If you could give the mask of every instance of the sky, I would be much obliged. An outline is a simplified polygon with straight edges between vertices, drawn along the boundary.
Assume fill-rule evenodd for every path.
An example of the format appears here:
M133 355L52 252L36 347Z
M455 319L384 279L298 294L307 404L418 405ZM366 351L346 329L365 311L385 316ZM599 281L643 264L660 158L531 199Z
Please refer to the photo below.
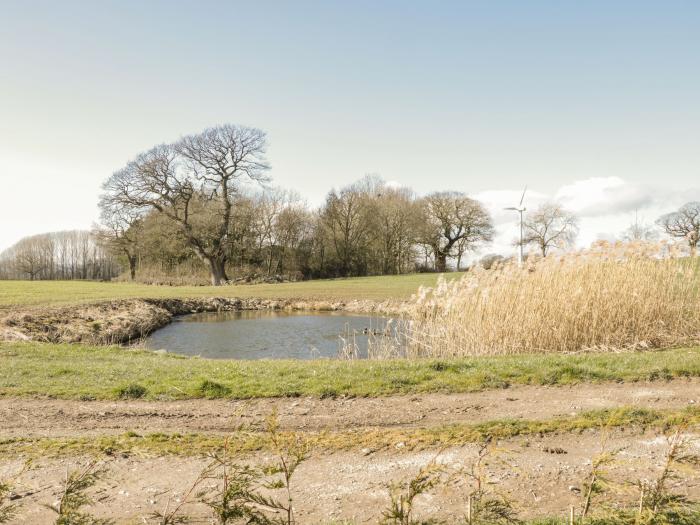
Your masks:
M141 151L217 124L234 123L262 128L268 133L271 174L276 185L298 190L313 205L321 203L325 194L371 173L424 194L439 190L459 190L482 200L493 214L498 234L489 251L508 252L516 232L515 217L501 209L516 203L527 184L526 206L531 208L546 200L558 200L581 217L580 245L618 234L637 217L646 223L700 195L700 6L699 1L504 1L247 1L64 1L0 0L0 251L27 234L90 227L98 215L96 205L102 181Z

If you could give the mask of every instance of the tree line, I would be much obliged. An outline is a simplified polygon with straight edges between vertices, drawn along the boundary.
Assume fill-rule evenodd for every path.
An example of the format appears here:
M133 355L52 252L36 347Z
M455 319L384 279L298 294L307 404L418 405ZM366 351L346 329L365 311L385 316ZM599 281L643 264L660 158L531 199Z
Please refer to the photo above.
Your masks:
M451 266L461 270L468 254L493 240L493 220L482 203L457 191L434 192L421 198L408 188L390 186L377 176L368 176L348 186L330 191L321 207L312 210L296 192L272 187L266 155L266 134L259 129L225 124L185 137L174 143L159 145L138 155L105 181L99 202L100 222L89 232L63 232L27 237L0 255L0 278L57 279L109 279L123 272L132 279L156 276L163 282L174 276L208 280L215 286L243 276L269 276L302 279L407 273L417 271L445 271ZM579 230L577 217L557 203L545 203L525 215L522 241L544 257L553 249L565 249L574 243ZM688 203L676 212L662 216L657 223L670 236L686 240L694 251L700 237L700 203ZM651 227L635 223L624 235L633 241L653 236Z
M168 273L182 266L207 268L213 286L229 281L231 275L254 272L312 278L406 273L424 266L445 272L450 258L456 258L459 266L466 252L493 238L492 220L482 204L460 192L438 192L419 199L410 189L390 187L377 177L369 176L352 185L330 192L320 209L312 211L296 193L269 187L265 134L258 129L224 124L186 137L174 143L159 145L139 155L107 180L100 200L101 222L99 233L104 243L127 260L131 277L135 278L138 266L158 266Z
M71 280L75 279L108 280L119 275L121 268L118 258L89 231L76 230L46 233L23 238L14 245L0 254L0 279L55 280Z

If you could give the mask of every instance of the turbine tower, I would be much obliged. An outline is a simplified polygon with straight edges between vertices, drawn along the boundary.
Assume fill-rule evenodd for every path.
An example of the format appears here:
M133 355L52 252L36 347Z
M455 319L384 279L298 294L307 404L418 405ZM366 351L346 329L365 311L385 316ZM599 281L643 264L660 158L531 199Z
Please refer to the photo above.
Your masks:
M515 211L519 213L520 238L519 243L518 262L519 266L522 266L524 256L523 255L523 214L527 209L523 206L524 198L527 189L527 185L525 187L518 206L514 207L507 207L503 209L508 210Z

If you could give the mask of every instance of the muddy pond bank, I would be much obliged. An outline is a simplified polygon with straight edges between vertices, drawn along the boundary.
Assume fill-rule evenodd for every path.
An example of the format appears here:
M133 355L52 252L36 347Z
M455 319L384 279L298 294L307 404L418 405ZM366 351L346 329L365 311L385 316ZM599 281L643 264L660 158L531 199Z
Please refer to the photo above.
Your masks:
M208 312L255 310L326 311L389 315L402 311L402 303L393 301L377 302L367 300L342 302L296 300L246 299L213 297L192 299L129 299L56 307L40 308L36 307L0 313L0 341L16 341L20 340L59 343L114 344L126 344L140 339L169 324L175 316Z

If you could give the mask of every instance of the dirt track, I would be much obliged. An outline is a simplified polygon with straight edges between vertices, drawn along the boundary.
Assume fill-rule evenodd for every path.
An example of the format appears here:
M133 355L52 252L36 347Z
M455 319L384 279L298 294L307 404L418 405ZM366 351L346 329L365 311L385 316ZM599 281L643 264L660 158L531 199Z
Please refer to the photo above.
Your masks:
M681 408L696 403L700 404L700 379L647 383L583 385L568 387L547 387L525 386L467 394L429 394L375 398L318 399L314 398L264 399L245 401L203 400L169 401L93 401L89 402L43 399L9 398L0 399L0 437L55 437L117 434L132 430L139 432L228 432L236 422L260 425L274 409L283 428L296 430L353 429L365 427L401 427L430 426L453 423L474 423L505 418L546 419L590 410L627 406L661 409Z
M476 457L477 445L444 449L436 458L437 451L384 451L365 455L354 451L314 455L301 465L294 478L294 504L300 525L332 522L377 523L382 512L388 505L388 483L406 482L434 458L448 471L444 483L417 499L416 517L440 518L454 524L465 512L467 495L475 487L459 469L468 469ZM522 517L549 515L566 516L570 505L580 505L583 483L590 467L590 459L600 452L602 437L596 430L582 433L512 438L498 443L499 452L488 460L486 470L487 489L507 495ZM118 524L158 523L149 517L152 512L179 503L206 462L196 458L132 458L113 459L104 464L106 471L101 480L90 493L95 503L89 510L98 516L114 518ZM40 461L16 483L18 494L29 494L18 500L24 510L13 523L41 525L53 523L55 516L41 505L55 502L67 469L74 469L86 462L75 460ZM636 434L616 430L608 442L609 450L622 449L608 476L619 481L633 481L657 476L667 445L665 438L652 433ZM213 523L208 509L195 500L182 509L191 519L185 523ZM700 479L696 478L684 483L680 490L696 498L700 497ZM21 469L21 460L0 461L0 477ZM634 501L638 496L629 490L611 495L616 501L627 500ZM695 452L700 451L699 436L690 436L694 441ZM255 461L270 460L265 456L256 456Z
M460 422L473 423L501 418L546 419L596 409L631 406L659 409L677 409L700 402L700 380L678 380L670 382L590 385L567 387L522 387L460 395L431 394L368 399L276 399L245 401L199 400L164 402L84 402L46 399L0 399L0 439L19 436L76 437L122 433L128 431L221 433L231 429L234 421L258 424L275 408L282 428L300 430L424 427ZM388 483L408 480L438 455L438 449L415 451L397 445L388 449L317 452L301 465L295 478L295 505L299 524L339 522L376 523L388 502ZM599 453L603 438L598 430L589 430L582 433L520 436L494 444L500 451L487 462L488 489L500 492L512 499L523 517L546 514L564 516L570 506L580 503L580 491L592 457ZM118 523L154 523L149 514L181 499L206 462L202 458L130 456L106 459L106 473L91 493L94 503L89 510L98 516L111 517ZM15 481L21 511L14 523L50 524L55 517L43 505L55 502L67 469L85 464L86 458L41 459ZM470 468L476 456L477 445L465 445L440 451L437 458L449 474L441 485L417 500L417 515L454 521L465 512L465 497L473 487L460 469ZM607 448L621 450L610 474L622 482L654 477L668 444L657 432L618 428L611 435ZM212 523L205 505L193 501L183 508L192 523ZM0 457L0 479L6 479L21 469L23 458ZM700 499L700 480L697 476L680 489ZM246 458L258 462L271 459L263 452ZM691 446L700 452L700 438L690 434ZM637 497L633 494L614 494L618 500Z

